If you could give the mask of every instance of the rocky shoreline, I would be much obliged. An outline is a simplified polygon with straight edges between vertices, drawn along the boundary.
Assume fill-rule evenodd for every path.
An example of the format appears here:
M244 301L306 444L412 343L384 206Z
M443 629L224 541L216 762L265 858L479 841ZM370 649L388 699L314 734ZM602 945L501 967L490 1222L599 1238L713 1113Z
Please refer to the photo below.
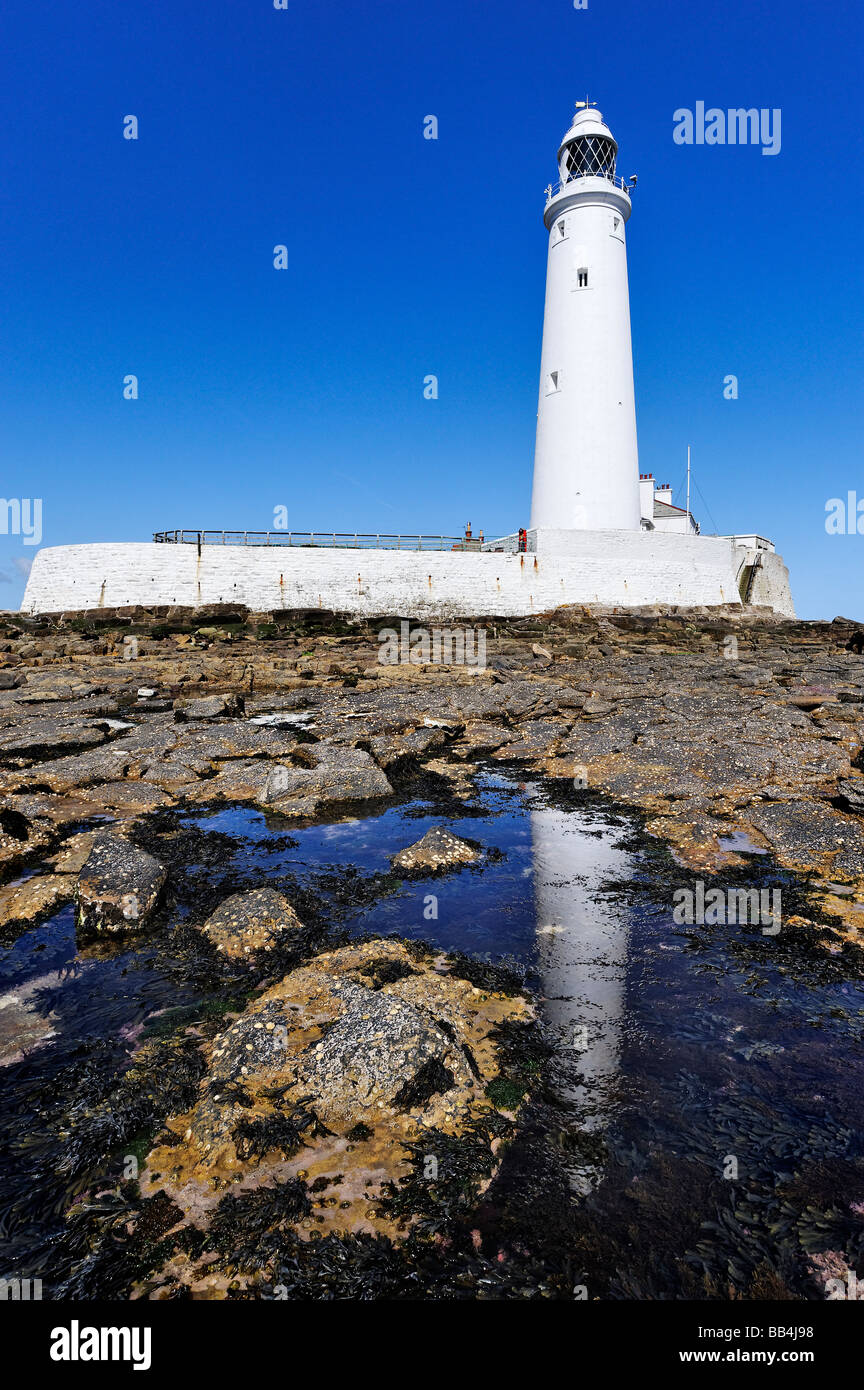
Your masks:
M378 632L399 620L363 623L322 612L255 614L223 607L0 617L0 934L5 944L74 903L81 964L172 925L185 976L208 982L210 1014L166 1021L163 1036L133 1036L127 1064L107 1096L95 1080L60 1132L69 1172L83 1183L61 1239L67 1294L146 1297L304 1296L331 1260L341 1297L368 1259L388 1286L407 1287L431 1249L439 1263L435 1297L465 1278L465 1241L476 1246L473 1278L508 1296L526 1280L533 1296L560 1296L569 1278L567 1255L519 1257L500 1270L494 1252L481 1257L484 1194L509 1150L515 1173L549 1164L537 1154L547 1041L525 980L411 940L343 941L302 902L264 881L228 895L207 889L207 853L175 817L221 806L255 808L284 831L362 814L425 788L445 815L469 805L483 768L544 780L570 800L599 794L637 813L647 835L670 850L685 879L739 877L760 849L800 884L793 915L783 919L829 955L858 960L864 939L864 661L858 624L792 622L754 611L614 612L562 609L533 620L486 621L486 666L381 663ZM393 875L431 879L465 869L481 874L493 851L440 826L392 856ZM53 1036L52 1018L35 1019L25 996L0 1019L0 1061L16 1065ZM93 1181L92 1153L118 1151L139 1139L136 1176L108 1189ZM175 887L180 866L200 870L199 909L187 925L175 922ZM107 1256L122 1229L123 1271ZM327 1250L313 1276L310 1249Z
M742 861L728 842L737 835L774 854L779 865L808 875L821 894L825 914L850 941L859 939L864 888L864 770L864 666L856 622L792 622L743 609L659 614L562 610L538 619L486 623L486 668L380 663L377 632L393 618L369 625L318 612L258 614L223 608L107 611L28 618L13 613L0 617L0 909L3 930L35 920L72 896L89 844L68 829L101 814L127 827L159 809L180 805L247 802L302 823L393 797L402 779L421 768L464 799L480 759L585 786L646 814L648 831L671 844L684 866L711 873ZM39 864L39 875L16 885L19 869ZM138 659L125 660L133 641Z

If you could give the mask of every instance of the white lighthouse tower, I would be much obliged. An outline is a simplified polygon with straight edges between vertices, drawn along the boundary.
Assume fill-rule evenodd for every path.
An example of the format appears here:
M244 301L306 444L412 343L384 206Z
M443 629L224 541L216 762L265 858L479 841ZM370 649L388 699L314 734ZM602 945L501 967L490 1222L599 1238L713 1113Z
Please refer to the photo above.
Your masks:
M600 112L587 101L577 103L577 113L558 151L560 183L548 189L544 220L550 233L531 518L531 528L589 530L638 530L640 526L639 480L625 231L632 208L629 188L616 173L617 145Z

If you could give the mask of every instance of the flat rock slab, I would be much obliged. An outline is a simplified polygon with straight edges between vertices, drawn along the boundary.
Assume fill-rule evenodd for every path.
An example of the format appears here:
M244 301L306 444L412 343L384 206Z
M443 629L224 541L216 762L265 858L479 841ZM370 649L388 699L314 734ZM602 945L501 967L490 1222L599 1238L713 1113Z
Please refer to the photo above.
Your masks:
M416 872L423 873L437 872L458 866L477 863L482 857L482 850L442 827L433 827L419 841L397 853L391 860L394 869L408 873Z
M803 800L776 804L750 812L748 818L762 833L776 852L782 855L785 863L802 870L819 870L841 879L855 879L864 874L864 836L859 818L844 814L820 802Z
M170 804L173 800L166 792L154 786L139 782L122 781L112 783L92 784L81 790L80 795L85 801L96 803L97 807L124 812L142 814Z
M244 714L245 707L243 697L238 694L221 694L189 700L177 700L174 704L175 719L179 722L190 720L205 720L221 718L234 718Z
M520 725L518 738L501 746L492 755L497 761L508 761L530 759L551 755L557 744L569 731L569 724L557 721L537 720L528 720Z
M216 948L231 959L242 959L255 951L271 951L285 933L299 929L303 925L286 898L276 890L268 887L234 894L221 903L205 924L202 930Z
M454 755L460 758L469 758L495 752L506 744L516 742L517 734L503 726L481 721L475 721L467 724L463 735L453 747Z
M404 736L394 735L378 735L370 739L371 752L380 767L387 770L407 760L422 757L431 749L438 748L445 744L445 735L441 729L428 728L416 730Z
M10 729L0 731L0 757L31 757L48 754L56 749L70 746L81 749L103 744L110 733L104 722L98 724L72 720L63 715L53 718L33 718L17 724Z
M86 935L111 936L139 930L156 907L167 876L167 870L151 855L118 836L104 835L97 838L79 875L76 887L78 928Z
M0 929L15 924L28 924L36 921L73 898L75 879L70 873L50 873L32 877L19 884L7 884L0 888Z
M279 764L274 767L260 801L281 811L283 803L289 806L292 798L302 798L307 802L347 802L357 800L371 800L391 796L393 789L385 774L368 753L361 749L321 744L306 746L294 754L294 764L290 766Z

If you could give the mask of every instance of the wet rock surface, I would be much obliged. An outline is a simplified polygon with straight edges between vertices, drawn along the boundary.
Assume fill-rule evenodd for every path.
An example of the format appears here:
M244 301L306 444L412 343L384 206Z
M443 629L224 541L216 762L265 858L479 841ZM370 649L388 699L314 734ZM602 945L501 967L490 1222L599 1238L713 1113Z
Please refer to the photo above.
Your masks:
M272 950L284 933L294 931L301 927L299 919L284 895L272 889L264 888L232 895L209 917L202 929L218 950L233 959L241 959L253 952Z
M718 841L738 831L772 847L780 863L815 875L840 876L864 896L864 870L857 830L864 798L860 761L864 744L864 659L855 648L855 622L797 623L754 609L623 612L563 608L543 617L486 623L487 669L469 674L456 666L379 664L376 624L305 611L259 614L211 609L112 610L31 618L8 614L0 624L16 686L0 690L0 792L10 815L27 815L28 834L17 840L0 821L0 866L8 878L66 826L99 815L132 823L162 806L246 801L300 822L390 800L423 771L447 781L455 798L468 799L478 761L490 760L600 792L649 814L651 831L672 843L682 862L717 873L730 861ZM850 906L839 913L846 932L857 935L861 925ZM22 809L35 794L44 800L38 821ZM137 637L138 661L124 661L124 640Z
M160 1297L326 1296L437 1297L568 1297L581 1259L601 1297L818 1297L817 1273L841 1249L851 1268L863 1249L861 1140L842 1075L859 1057L857 984L864 923L864 658L852 643L857 624L786 622L754 611L596 614L580 608L513 622L487 621L487 670L380 665L376 626L321 613L166 610L0 618L0 745L0 940L9 943L11 983L0 998L0 1050L17 1097L10 1119L20 1231L39 1227L36 1204L61 1183L64 1206L44 1250L32 1234L20 1243L52 1271L59 1296ZM478 779L492 776L545 787L553 803L571 811L606 798L637 816L641 851L662 857L664 880L749 883L758 851L784 890L784 934L720 942L705 927L691 931L681 958L698 953L702 975L669 980L676 939L651 940L636 996L679 1012L663 1039L677 1069L649 1114L637 1098L603 1157L608 1190L572 1214L570 1190L550 1157L569 1145L586 1165L599 1162L600 1140L565 1130L542 1080L552 1046L534 1030L528 993L482 960L424 946L447 928L437 903L493 873L494 828L474 837ZM372 874L339 862L342 831L414 800L426 824L404 824ZM346 945L337 933L345 903L379 912L394 936ZM326 870L310 885L288 868L291 836L311 829ZM757 1152L734 1204L714 1175L724 1152ZM223 827L243 813L265 847L238 857ZM781 1022L764 1034L735 1012L763 998ZM774 1106L734 1068L776 1069ZM838 1114L814 1118L820 1066L835 1088ZM436 882L415 884L416 921L401 920L399 893L427 871ZM542 960L565 930L553 914L537 926ZM686 1188L691 1207L659 1219L664 1192ZM688 1026L714 1069L696 1085ZM470 950L490 955L487 921L470 925ZM654 1247L634 1256L632 1231L648 1221ZM62 1053L64 1020L81 1015L80 1037ZM793 1062L803 1036L811 1049L800 1079ZM128 1155L138 1156L138 1179L121 1179ZM89 968L104 971L104 993L88 986ZM127 635L138 637L138 660L123 658ZM671 1114L687 1116L687 1153ZM30 941L39 972L21 964Z
M104 835L96 839L79 874L75 891L79 928L84 935L116 935L141 929L154 911L166 879L166 870L150 854L118 836Z
M404 1240L408 1223L386 1209L387 1189L411 1172L411 1146L427 1134L462 1135L483 1117L499 1115L486 1093L502 1066L495 1033L505 1022L527 1024L534 1012L524 999L477 987L454 972L446 958L398 942L377 940L326 953L288 974L247 1008L207 1049L207 1067L194 1108L170 1119L160 1143L149 1153L141 1187L144 1194L166 1193L187 1218L207 1227L226 1187L233 1196L296 1181L336 1194L331 1203L315 1212L300 1205L293 1227L303 1237L331 1230L386 1234ZM189 1275L194 1284L207 1270Z
M455 835L444 827L436 826L429 830L420 841L400 851L391 861L397 871L408 873L431 873L461 865L478 863L482 856L479 846L470 843Z

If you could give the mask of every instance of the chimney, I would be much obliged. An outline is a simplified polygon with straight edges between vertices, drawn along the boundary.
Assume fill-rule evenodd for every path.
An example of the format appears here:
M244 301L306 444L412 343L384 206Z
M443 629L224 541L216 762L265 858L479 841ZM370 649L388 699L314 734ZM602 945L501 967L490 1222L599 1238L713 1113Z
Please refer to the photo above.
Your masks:
M655 485L652 473L640 473L639 478L640 508L641 518L653 523L654 507L654 491Z

